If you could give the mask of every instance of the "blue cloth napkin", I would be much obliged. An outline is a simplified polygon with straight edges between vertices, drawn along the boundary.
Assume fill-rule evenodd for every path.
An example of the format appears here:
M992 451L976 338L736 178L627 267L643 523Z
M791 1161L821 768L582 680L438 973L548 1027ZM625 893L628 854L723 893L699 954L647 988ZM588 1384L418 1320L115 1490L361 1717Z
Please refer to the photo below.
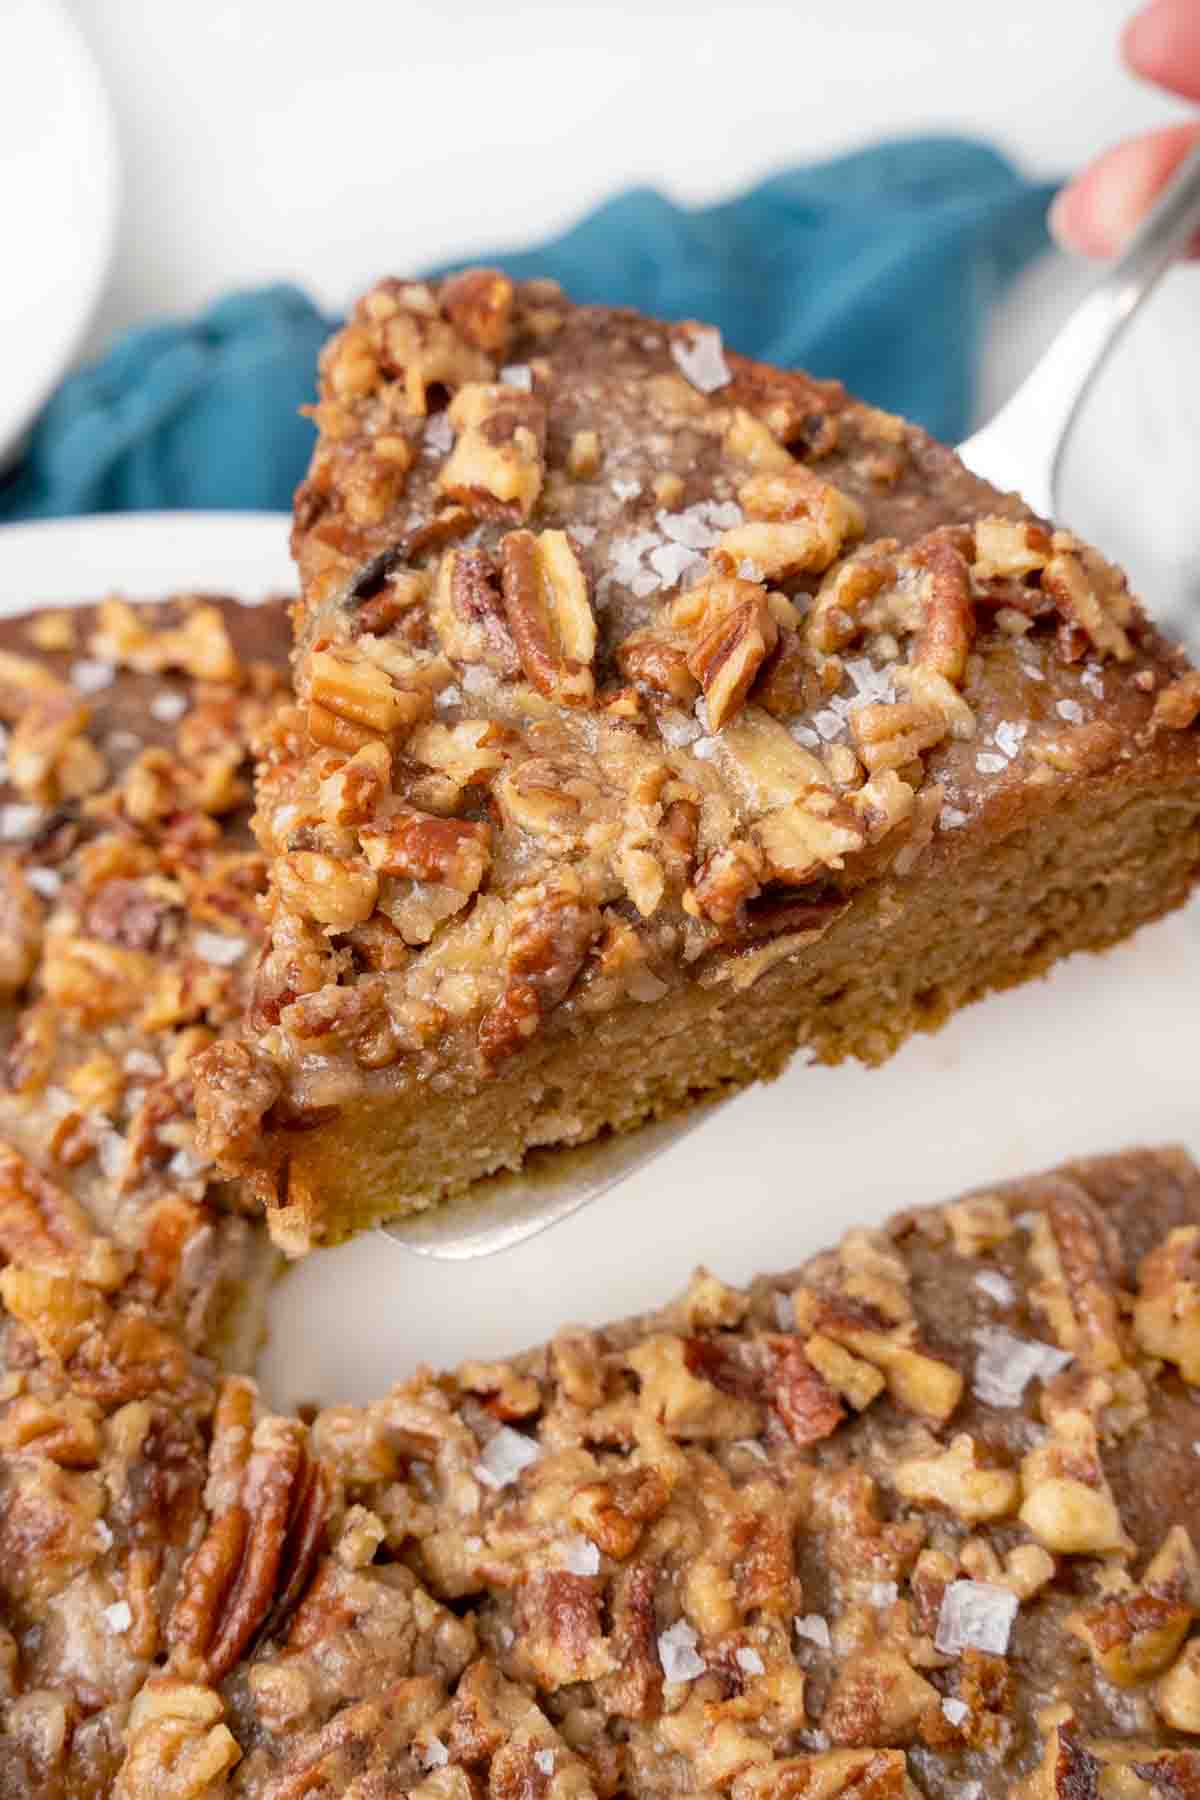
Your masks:
M552 275L579 301L625 303L659 316L715 321L730 345L754 357L842 379L857 394L921 421L938 436L954 442L967 429L976 356L989 307L1012 276L1046 244L1045 215L1054 187L1027 182L998 152L981 143L947 137L900 139L774 176L729 200L693 211L646 187L620 193L555 240L520 252L482 251L454 267L487 262L518 276ZM0 520L154 508L287 509L312 447L312 428L297 410L313 398L316 353L335 324L294 287L278 285L224 297L194 319L141 326L124 334L100 360L65 379L37 420L21 462L0 488Z

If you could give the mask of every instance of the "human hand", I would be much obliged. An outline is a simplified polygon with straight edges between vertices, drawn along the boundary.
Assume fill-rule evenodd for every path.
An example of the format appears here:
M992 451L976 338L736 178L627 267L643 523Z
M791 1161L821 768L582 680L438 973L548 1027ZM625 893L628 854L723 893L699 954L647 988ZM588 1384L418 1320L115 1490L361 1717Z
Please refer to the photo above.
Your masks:
M1058 196L1050 212L1050 228L1065 248L1090 257L1108 258L1118 254L1179 163L1200 141L1200 123L1183 123L1127 140L1098 157ZM1120 41L1123 57L1134 73L1187 99L1200 101L1200 0L1152 0L1127 25ZM1200 255L1200 238L1193 245L1193 253Z

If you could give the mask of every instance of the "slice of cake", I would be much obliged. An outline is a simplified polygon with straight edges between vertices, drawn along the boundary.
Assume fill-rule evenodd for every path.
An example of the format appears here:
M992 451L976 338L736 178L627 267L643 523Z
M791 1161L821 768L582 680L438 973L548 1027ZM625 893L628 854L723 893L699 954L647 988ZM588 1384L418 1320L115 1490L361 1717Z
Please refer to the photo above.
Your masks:
M451 1376L422 1371L372 1407L327 1409L310 1427L255 1415L247 1384L231 1384L212 1439L206 1505L161 1632L167 1655L128 1709L119 1800L184 1795L227 1800L608 1800L727 1794L733 1800L1137 1800L1195 1795L1200 1780L1200 1575L1195 1538L1200 1496L1199 1170L1179 1151L1145 1151L1080 1163L856 1232L796 1272L733 1289L703 1270L673 1306L608 1330L571 1329L514 1362L466 1363Z
M111 1792L130 1700L166 1650L160 1629L202 1515L220 1373L253 1365L277 1254L231 1188L196 1151L189 1061L196 1050L239 1020L260 927L255 902L266 872L249 830L249 740L282 687L289 633L284 607L190 600L134 608L121 601L0 622L0 717L9 726L0 812L0 1792L6 1799L81 1800Z
M539 1146L578 1142L779 1072L793 1052L876 1063L969 1000L1040 972L1069 950L1104 947L1184 900L1200 865L1200 679L1153 630L1103 557L979 481L916 427L849 399L839 386L745 361L708 329L569 304L555 287L476 271L435 286L389 280L371 291L323 357L313 469L297 495L295 545L301 572L293 707L280 713L260 768L256 829L273 866L268 934L243 1044L222 1043L201 1059L197 1082L205 1146L229 1168L255 1174L279 1242L293 1254L385 1217L433 1205Z

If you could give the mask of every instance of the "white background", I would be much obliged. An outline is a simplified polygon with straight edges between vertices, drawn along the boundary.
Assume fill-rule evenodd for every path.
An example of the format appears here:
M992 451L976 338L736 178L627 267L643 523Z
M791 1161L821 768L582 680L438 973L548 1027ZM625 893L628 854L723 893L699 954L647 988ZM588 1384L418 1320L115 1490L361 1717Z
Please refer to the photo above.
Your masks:
M1123 72L1115 48L1128 0L832 0L701 8L678 0L543 0L511 6L396 0L68 0L100 63L115 104L125 173L117 258L88 345L154 312L188 312L232 286L291 277L328 307L339 307L375 277L481 247L523 244L553 232L622 183L647 180L690 202L707 201L797 159L823 156L890 132L948 130L990 135L1035 175L1064 173L1118 137L1189 113ZM1067 516L1124 561L1163 614L1200 600L1196 494L1200 486L1200 273L1174 274L1093 404L1069 469ZM1061 257L1026 276L996 321L979 389L980 418L1006 397L1088 277Z

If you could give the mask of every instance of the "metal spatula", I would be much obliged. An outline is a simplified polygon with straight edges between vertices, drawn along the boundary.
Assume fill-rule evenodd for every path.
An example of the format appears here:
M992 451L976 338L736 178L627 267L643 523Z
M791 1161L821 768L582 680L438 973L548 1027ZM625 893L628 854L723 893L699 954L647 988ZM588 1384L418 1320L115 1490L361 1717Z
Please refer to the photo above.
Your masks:
M1120 258L1081 302L1022 386L989 424L958 447L968 468L1003 490L1018 490L1037 514L1053 517L1065 446L1087 394L1125 328L1171 262L1182 253L1200 227L1200 152L1197 148L1183 164ZM480 1181L467 1198L381 1228L410 1252L445 1260L471 1260L508 1249L562 1221L647 1164L708 1119L725 1101L719 1097L679 1115L622 1135L610 1135L579 1147L533 1151L520 1171Z

